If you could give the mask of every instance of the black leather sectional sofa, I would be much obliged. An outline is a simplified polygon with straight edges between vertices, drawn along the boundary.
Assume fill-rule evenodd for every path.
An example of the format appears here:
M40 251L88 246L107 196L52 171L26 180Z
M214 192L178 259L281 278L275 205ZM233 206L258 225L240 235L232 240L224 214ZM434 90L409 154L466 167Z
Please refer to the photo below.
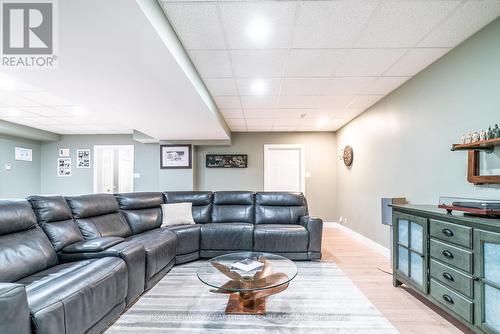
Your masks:
M169 192L148 193L100 194L77 196L31 196L24 200L0 200L0 334L17 334L100 333L146 290L156 284L174 265L231 252L252 250L280 254L295 260L321 259L322 220L308 215L307 203L303 194L262 192ZM161 228L162 217L161 204L191 201L194 223Z

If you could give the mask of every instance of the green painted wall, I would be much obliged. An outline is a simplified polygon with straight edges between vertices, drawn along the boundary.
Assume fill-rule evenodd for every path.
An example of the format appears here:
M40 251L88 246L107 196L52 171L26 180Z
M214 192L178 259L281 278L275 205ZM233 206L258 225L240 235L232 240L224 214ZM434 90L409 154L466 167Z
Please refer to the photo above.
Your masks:
M346 168L339 160L337 171L337 215L347 219L346 225L384 246L389 247L389 229L381 225L380 198L405 196L414 204L437 204L440 195L488 198L500 199L500 188L492 186L474 186L466 181L467 152L450 152L451 144L459 141L461 134L468 131L486 129L490 124L500 123L500 19L498 19L430 66L338 131L337 138L338 149L350 144L354 150L354 162L351 168Z
M93 192L93 161L91 160L92 168L86 169L79 169L75 167L77 149L91 149L91 156L93 159L93 145L134 145L134 173L138 173L140 177L134 179L134 191L193 190L193 170L159 170L159 144L144 144L133 140L131 135L65 135L58 142L42 143L41 148L42 155L41 164L41 192L46 193L54 193L66 195L73 194L85 194ZM71 177L58 177L56 168L59 151L63 148L69 148L73 166Z
M61 141L42 144L41 179L41 189L43 193L54 193L67 195L72 194L85 194L93 192L93 149L94 145L134 145L134 173L140 173L140 178L134 179L134 187L135 191L158 190L158 173L151 173L152 169L157 153L157 145L151 144L143 144L133 141L131 135L69 135L61 137ZM58 177L56 168L59 155L59 148L69 148L73 166L72 171L72 177ZM76 149L91 149L91 168L87 169L80 169L76 168Z
M41 189L40 178L41 146L39 142L29 140L25 139L0 135L0 198L21 198L34 193L39 193ZM18 147L29 148L33 150L33 161L15 161L15 147ZM12 168L9 172L5 168L5 163L11 163Z

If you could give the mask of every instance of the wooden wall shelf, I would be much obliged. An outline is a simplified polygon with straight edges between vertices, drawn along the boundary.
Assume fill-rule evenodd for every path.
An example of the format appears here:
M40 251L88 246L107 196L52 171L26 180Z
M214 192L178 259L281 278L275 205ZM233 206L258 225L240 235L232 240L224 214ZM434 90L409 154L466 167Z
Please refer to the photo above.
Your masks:
M469 182L476 185L487 184L500 184L500 175L480 175L480 157L479 155L481 151L488 153L492 153L495 149L496 146L500 146L500 138L493 139L467 144L453 144L451 150L452 151L468 151L468 169L467 178Z
M494 151L495 146L500 146L500 138L494 138L496 139L492 139L473 143L467 144L453 144L451 150L454 151L472 150L477 151L485 151L488 153L490 153Z

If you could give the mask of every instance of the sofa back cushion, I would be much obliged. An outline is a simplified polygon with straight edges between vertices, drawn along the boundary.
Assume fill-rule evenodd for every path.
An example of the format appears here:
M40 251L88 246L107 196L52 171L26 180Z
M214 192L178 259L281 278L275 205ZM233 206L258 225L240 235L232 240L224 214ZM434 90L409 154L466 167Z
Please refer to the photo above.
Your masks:
M192 213L194 221L199 224L211 223L212 204L213 196L213 192L197 191L174 191L172 192L165 192L163 193L165 201L167 204L188 202L192 203Z
M302 193L278 192L260 192L256 194L256 209L255 224L299 224L300 217L308 214L307 200Z
M63 196L46 196L34 195L27 198L31 204L36 215L39 224L47 235L56 251L59 251L63 248L69 245L77 242L83 240L83 236L80 231L77 224L74 220L70 209Z
M57 264L57 257L55 251L47 237L40 227L37 226L37 219L28 201L24 200L0 200L0 282L13 282L37 272L53 266Z
M212 222L215 223L254 223L254 192L238 191L221 191L214 193L213 209L212 214Z
M123 215L120 213L118 203L112 194L93 194L92 195L70 196L65 198L80 229L85 239L92 239L100 237L127 237L133 234Z
M114 194L119 206L119 207L129 226L133 234L137 234L160 227L162 220L162 215L161 206L164 202L162 192L137 192L135 193Z

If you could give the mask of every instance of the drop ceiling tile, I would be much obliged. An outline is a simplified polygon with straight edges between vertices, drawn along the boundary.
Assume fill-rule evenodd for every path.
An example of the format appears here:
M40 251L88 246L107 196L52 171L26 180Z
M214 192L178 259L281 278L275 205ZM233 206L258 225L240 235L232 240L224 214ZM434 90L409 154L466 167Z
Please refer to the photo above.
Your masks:
M390 47L401 48L412 47L423 38L455 9L461 1L424 1L400 1L382 2L371 17L363 31L354 46L361 48L377 48Z
M266 88L265 95L279 95L280 91L281 83L282 80L279 78L256 78L258 79L250 78L241 78L237 80L237 84L238 90L241 95L256 95L254 91L252 86L254 85L256 81L259 81L259 85L264 84Z
M368 88L363 91L363 94L371 94L375 95L377 94L386 95L401 85L410 78L408 77L378 77Z
M336 72L336 75L341 76L379 76L400 58L406 51L406 49L353 49L349 51L349 55L345 59Z
M244 118L243 110L239 108L237 109L220 109L220 111L224 117L225 118Z
M428 66L448 52L451 49L445 48L415 48L409 50L406 54L385 72L384 75L405 76L413 76Z
M272 131L275 132L293 132L297 130L297 127L295 126L273 126Z
M212 96L238 95L238 93L235 82L234 78L205 78L204 82Z
M19 118L30 118L35 116L37 116L33 114L19 108L9 107L11 108L4 108L0 109L0 116L6 117Z
M339 118L345 120L345 124L346 123L362 113L367 109L365 108L346 108L342 113Z
M21 109L23 110L39 116L48 117L71 117L72 115L66 112L59 109L48 107L38 106L36 107L22 107Z
M252 127L263 126L267 126L272 127L273 121L272 119L268 118L254 118L248 119L247 117L246 122L248 128Z
M217 105L220 109L236 109L241 108L240 98L237 96L215 96L214 99Z
M496 18L500 15L500 1L496 0L486 0L478 1L474 0L466 2L452 14L423 40L417 45L423 47L454 47L466 39Z
M16 94L27 99L34 101L41 105L49 106L68 105L72 104L67 100L65 99L45 91L31 91L27 92L16 92Z
M247 130L246 126L234 126L229 128L232 130L230 131L235 132L246 132Z
M188 52L188 53L195 66L197 70L203 78L215 78L232 77L231 63L230 62L229 55L227 51L205 50L192 50Z
M0 102L4 105L15 107L32 106L39 106L39 103L35 101L26 98L15 94L11 92L1 91L0 92Z
M244 109L258 109L263 108L267 109L275 107L276 101L276 96L241 96L241 102Z
M250 119L258 118L262 119L267 118L274 118L274 117L276 113L276 109L245 109L244 112L245 117L247 120Z
M356 97L353 102L349 106L349 108L357 109L358 108L364 108L366 109L370 107L384 97L384 95L361 95L357 97Z
M298 118L276 118L275 120L274 118L273 125L275 127L294 127L298 126L300 121L302 121Z
M285 76L290 77L324 77L333 76L336 69L347 53L347 49L291 49L288 63L287 63Z
M367 1L307 1L300 4L298 11L298 18L293 43L294 48L347 48L351 46L355 38L360 32L372 12L377 7L377 2Z
M276 109L275 116L276 114L276 118L291 118L289 119L296 118L301 118L302 114L304 117L308 117L307 116L315 113L317 109L309 109L303 108L305 109Z
M234 73L236 77L248 77L253 78L260 77L264 78L269 77L282 77L283 71L287 57L287 50L275 50L236 50L230 52Z
M283 95L354 95L361 92L376 79L372 77L341 77L339 78L286 78L283 85L282 92Z
M250 132L267 132L272 131L272 125L267 125L269 126L257 126L251 127L253 126L247 126L247 131Z
M217 10L217 5L214 3L170 3L164 5L165 10L170 21L186 49L225 49L223 29L220 22Z
M344 96L340 95L338 96L280 96L278 104L279 108L326 108L342 108L346 107L349 103L353 101L354 96Z
M246 124L245 119L226 119L227 124L231 127L233 126L237 126L241 127L242 126L246 126Z
M295 10L297 5L293 2L281 1L276 2L248 2L226 3L219 3L220 11L229 49L269 48L288 48L294 25ZM258 40L254 39L249 34L249 29L256 21L267 26L269 34Z

